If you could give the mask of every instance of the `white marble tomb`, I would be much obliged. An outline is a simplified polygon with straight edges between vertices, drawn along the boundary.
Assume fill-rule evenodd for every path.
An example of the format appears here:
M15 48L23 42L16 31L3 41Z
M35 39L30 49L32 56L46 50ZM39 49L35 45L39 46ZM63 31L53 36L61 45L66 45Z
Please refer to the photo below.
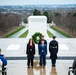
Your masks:
M42 33L45 37L49 36L47 34L47 17L45 16L29 16L28 21L29 32L28 37L31 37L34 33L38 32Z

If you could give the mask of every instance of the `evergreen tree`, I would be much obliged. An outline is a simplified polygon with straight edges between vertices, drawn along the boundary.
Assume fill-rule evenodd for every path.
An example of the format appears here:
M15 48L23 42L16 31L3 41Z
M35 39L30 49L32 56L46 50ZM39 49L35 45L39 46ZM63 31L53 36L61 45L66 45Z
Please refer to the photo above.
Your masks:
M50 23L51 21L51 20L47 11L44 11L43 16L44 14L47 18L47 23Z
M35 9L33 12L33 15L41 15L41 12L39 10Z

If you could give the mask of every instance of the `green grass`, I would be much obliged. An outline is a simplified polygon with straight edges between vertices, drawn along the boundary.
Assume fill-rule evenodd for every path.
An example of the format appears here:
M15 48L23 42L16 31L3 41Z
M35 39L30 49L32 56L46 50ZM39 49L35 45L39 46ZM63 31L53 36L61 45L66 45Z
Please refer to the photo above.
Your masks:
M64 36L68 38L70 38L72 37L67 34L57 29L53 26L51 28Z
M28 34L28 29L27 31L23 33L23 34L18 37L20 38L26 38Z
M21 27L7 35L2 38L8 38L14 34L18 32L24 28L26 27L22 26Z
M50 39L53 35L54 36L51 32L47 30L47 33Z

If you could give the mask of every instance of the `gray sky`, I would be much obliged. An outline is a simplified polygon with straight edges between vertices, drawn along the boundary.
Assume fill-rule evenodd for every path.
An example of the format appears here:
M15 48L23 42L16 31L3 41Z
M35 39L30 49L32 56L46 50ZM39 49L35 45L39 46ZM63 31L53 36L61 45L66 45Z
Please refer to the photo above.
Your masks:
M43 4L76 4L76 0L0 0L0 5L30 5Z

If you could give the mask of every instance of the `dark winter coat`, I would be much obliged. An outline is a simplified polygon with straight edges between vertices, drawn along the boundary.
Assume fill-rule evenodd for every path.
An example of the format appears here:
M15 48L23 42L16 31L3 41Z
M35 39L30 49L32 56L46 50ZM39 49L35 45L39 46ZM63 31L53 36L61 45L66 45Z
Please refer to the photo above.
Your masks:
M28 58L34 58L35 52L35 44L32 45L32 47L30 47L30 44L27 44L27 46L26 53Z
M73 70L75 70L74 73L74 75L76 75L76 69L75 71L76 67L76 58L73 63Z
M57 59L58 47L58 42L56 40L52 40L49 44L49 48L50 56L51 59Z

